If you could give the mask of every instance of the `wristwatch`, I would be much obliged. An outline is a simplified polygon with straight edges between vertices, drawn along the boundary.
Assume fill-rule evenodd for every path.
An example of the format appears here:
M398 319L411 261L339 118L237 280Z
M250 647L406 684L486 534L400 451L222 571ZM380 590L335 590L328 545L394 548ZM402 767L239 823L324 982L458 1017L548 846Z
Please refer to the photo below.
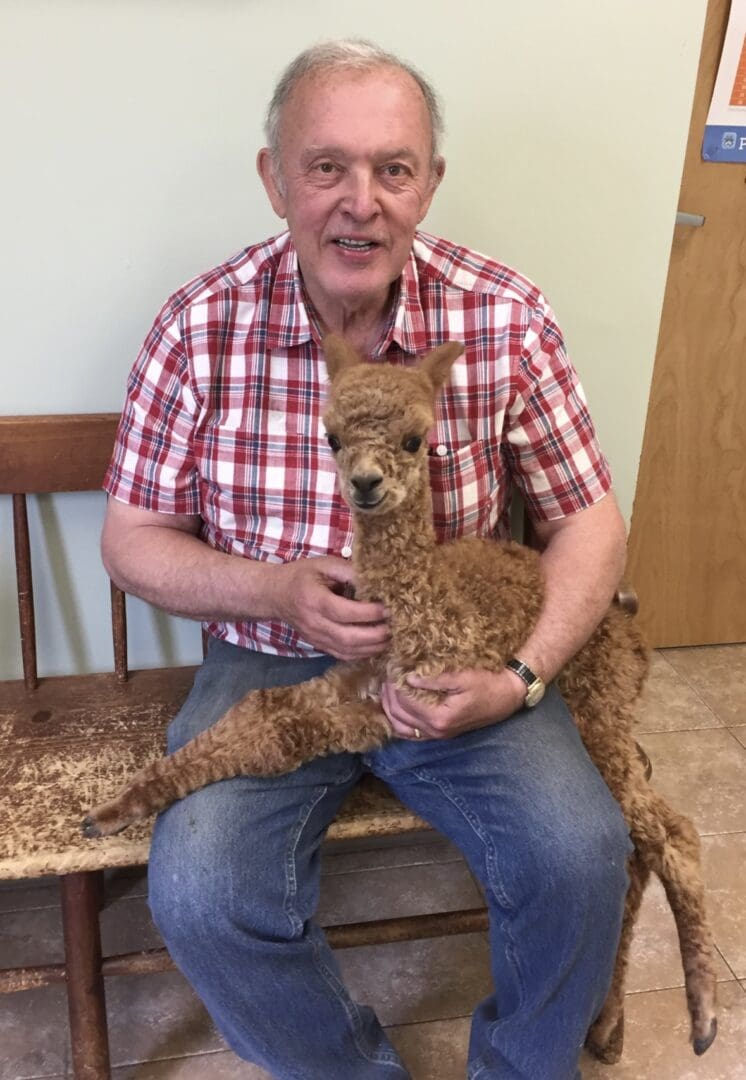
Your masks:
M516 673L523 681L526 685L527 689L526 696L524 700L524 706L528 708L536 706L543 698L546 690L546 686L543 680L537 675L523 662L515 657L507 662L506 667Z

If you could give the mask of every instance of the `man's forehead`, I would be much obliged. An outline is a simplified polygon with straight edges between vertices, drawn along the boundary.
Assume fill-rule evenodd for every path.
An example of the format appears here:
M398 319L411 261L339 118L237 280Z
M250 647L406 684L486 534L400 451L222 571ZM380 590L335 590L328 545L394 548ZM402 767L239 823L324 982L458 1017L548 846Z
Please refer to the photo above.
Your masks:
M396 84L406 93L411 94L413 105L426 109L427 105L421 89L414 78L407 72L390 64L367 68L341 67L320 68L307 73L297 82L285 106L301 112L323 104L324 97L333 92L365 83Z

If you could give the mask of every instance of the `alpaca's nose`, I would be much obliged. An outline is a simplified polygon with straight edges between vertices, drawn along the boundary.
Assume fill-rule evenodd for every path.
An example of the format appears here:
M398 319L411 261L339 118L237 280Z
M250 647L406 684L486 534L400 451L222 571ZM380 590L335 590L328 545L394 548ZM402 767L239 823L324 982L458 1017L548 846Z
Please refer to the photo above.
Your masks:
M369 497L382 482L382 475L378 472L353 475L351 478L351 483L357 495L365 498Z

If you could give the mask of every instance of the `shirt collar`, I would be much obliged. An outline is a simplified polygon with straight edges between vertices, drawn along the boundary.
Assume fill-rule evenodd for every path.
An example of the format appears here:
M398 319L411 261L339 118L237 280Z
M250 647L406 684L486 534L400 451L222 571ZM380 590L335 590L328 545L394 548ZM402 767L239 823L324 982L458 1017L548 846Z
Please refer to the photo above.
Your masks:
M306 343L315 339L313 323L305 300L296 251L289 233L279 260L271 289L267 319L267 343L269 348L286 348ZM416 355L422 350L425 333L425 321L419 294L419 277L414 252L411 250L400 279L397 304L375 355L379 357L385 355L392 343L396 343L403 352Z
M304 300L303 288L298 265L297 253L289 233L285 232L286 239L272 283L267 316L267 343L269 348L286 348L313 340L313 334L310 316Z

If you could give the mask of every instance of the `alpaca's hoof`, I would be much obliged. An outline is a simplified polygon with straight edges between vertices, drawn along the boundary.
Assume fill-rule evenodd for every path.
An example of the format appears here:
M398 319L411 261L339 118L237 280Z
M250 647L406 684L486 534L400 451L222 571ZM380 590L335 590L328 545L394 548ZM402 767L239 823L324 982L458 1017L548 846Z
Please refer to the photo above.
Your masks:
M623 1012L608 1035L601 1035L599 1030L600 1026L598 1023L593 1025L589 1032L585 1042L585 1047L591 1055L604 1064L612 1065L617 1063L622 1056L624 1039L624 1015Z
M103 834L93 817L89 815L81 822L81 833L87 838L92 839L101 837Z
M717 1018L713 1018L707 1035L693 1040L693 1048L696 1055L700 1056L705 1053L712 1044L717 1034Z
M81 832L86 838L93 839L111 836L123 830L129 823L131 819L123 818L119 810L109 809L106 805L95 809L81 821Z

